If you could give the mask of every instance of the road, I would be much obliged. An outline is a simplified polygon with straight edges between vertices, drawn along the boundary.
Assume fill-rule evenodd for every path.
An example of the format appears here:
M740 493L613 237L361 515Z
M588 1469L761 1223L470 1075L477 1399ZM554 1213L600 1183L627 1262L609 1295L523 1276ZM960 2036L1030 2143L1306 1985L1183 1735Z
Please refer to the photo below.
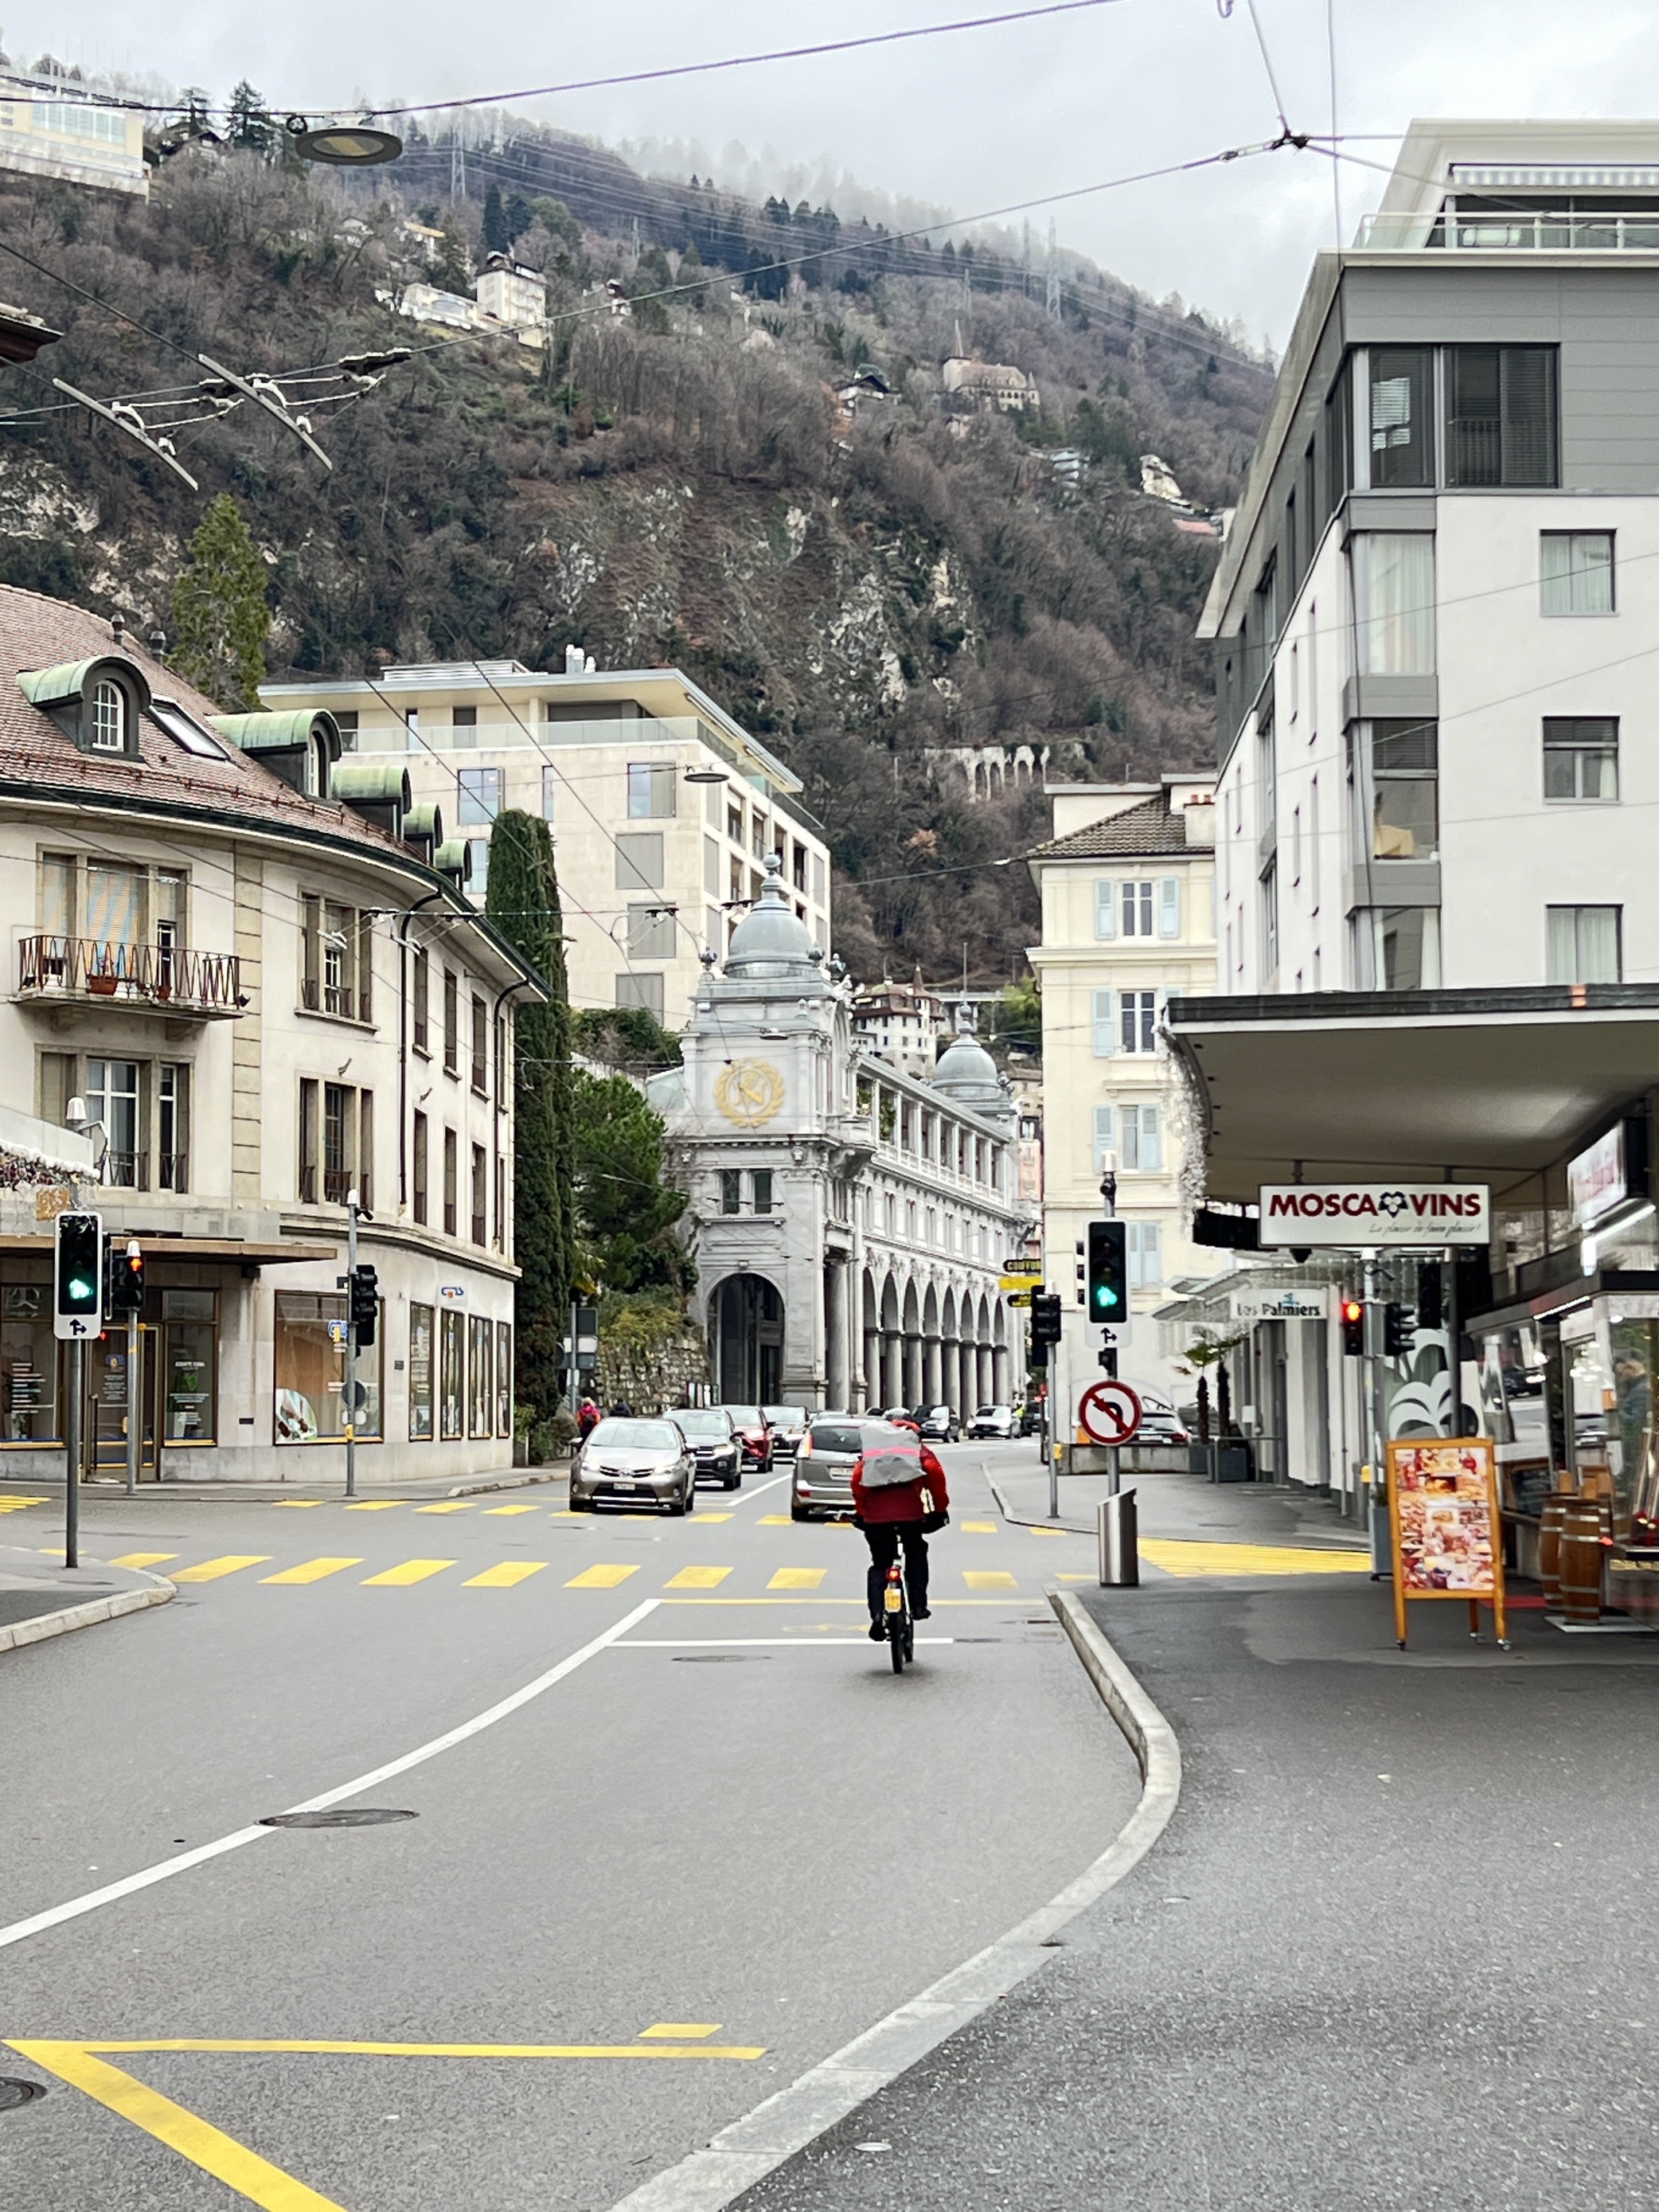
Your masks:
M981 1470L1030 1455L1030 1445L951 1450L956 1521L935 1542L935 1614L902 1680L862 1635L862 1543L850 1528L789 1522L785 1485L703 1494L690 1521L568 1516L556 1491L360 1506L88 1498L84 1553L173 1576L179 1598L156 1611L0 1657L9 1721L0 1851L9 1928L162 1867L172 1871L15 1941L3 1952L0 2072L49 2085L44 2099L0 2116L0 2195L32 2212L195 2212L239 2202L348 2212L601 2212L1053 1896L1111 1839L1136 1802L1134 1767L1042 1600L1046 1585L1091 1578L1088 1541L1004 1524ZM252 1824L326 1793L416 1817L357 1828L270 1830ZM51 1505L8 1514L9 1542L51 1544ZM365 1778L455 1732L459 1738L382 1781Z

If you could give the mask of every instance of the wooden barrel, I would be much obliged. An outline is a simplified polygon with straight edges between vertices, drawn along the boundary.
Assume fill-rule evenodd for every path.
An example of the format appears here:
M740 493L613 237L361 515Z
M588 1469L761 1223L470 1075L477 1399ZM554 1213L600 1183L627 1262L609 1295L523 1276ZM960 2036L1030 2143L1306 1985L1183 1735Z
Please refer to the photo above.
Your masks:
M1558 1609L1560 1603L1559 1548L1563 1518L1567 1506L1576 1502L1575 1493L1557 1491L1546 1496L1542 1505L1539 1540L1539 1577L1547 1610Z
M1559 1583L1561 1611L1567 1620L1582 1623L1595 1622L1601 1618L1607 1510L1603 1501L1574 1498L1565 1507L1559 1540Z

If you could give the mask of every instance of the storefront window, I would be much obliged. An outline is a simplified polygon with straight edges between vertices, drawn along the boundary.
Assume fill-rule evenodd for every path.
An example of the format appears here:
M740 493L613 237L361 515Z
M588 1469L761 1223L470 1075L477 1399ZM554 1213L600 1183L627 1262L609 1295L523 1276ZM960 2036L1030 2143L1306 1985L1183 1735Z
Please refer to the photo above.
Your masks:
M59 1441L57 1346L52 1328L49 1285L8 1285L0 1289L0 1418L3 1418L3 1441L9 1443L44 1443Z
M341 1441L344 1437L347 1351L346 1301L341 1295L281 1291L276 1294L276 1440L299 1443ZM358 1357L356 1380L363 1396L356 1422L356 1435L378 1439L381 1434L380 1346L378 1332L376 1346Z
M429 1440L434 1435L433 1377L434 1332L434 1310L428 1304L411 1303L410 1312L409 1365L409 1434L411 1440Z
M170 1443L205 1443L216 1441L216 1293L212 1289L179 1288L161 1291L163 1351L164 1438Z
M464 1436L465 1386L464 1316L447 1308L441 1313L441 1436L447 1440Z
M510 1437L513 1427L512 1329L509 1322L501 1322L495 1324L496 1343L495 1379L496 1400L496 1435L501 1437Z
M493 1325L487 1318L471 1317L469 1322L469 1435L475 1438L490 1437L493 1428Z

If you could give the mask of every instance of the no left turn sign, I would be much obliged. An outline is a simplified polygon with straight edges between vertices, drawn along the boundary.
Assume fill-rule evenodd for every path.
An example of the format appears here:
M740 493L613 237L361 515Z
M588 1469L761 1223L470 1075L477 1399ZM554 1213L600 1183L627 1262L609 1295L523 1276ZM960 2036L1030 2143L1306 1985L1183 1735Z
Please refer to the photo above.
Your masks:
M1091 1438L1098 1444L1117 1447L1131 1442L1137 1432L1142 1418L1141 1401L1130 1384L1110 1377L1093 1384L1083 1394L1079 1408L1079 1421Z

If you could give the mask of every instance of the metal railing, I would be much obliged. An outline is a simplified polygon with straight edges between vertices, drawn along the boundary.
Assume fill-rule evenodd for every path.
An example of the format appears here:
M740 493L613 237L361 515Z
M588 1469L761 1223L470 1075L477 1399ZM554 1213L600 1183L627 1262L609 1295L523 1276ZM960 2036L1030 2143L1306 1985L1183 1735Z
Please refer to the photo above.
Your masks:
M1443 210L1425 224L1421 217L1370 214L1362 218L1356 240L1357 247L1378 251L1401 250L1535 252L1659 252L1659 215L1652 211L1592 213L1502 210L1449 212Z
M19 992L25 994L137 1001L173 1008L234 1012L241 1002L239 958L234 956L194 952L178 948L37 933L19 940Z

